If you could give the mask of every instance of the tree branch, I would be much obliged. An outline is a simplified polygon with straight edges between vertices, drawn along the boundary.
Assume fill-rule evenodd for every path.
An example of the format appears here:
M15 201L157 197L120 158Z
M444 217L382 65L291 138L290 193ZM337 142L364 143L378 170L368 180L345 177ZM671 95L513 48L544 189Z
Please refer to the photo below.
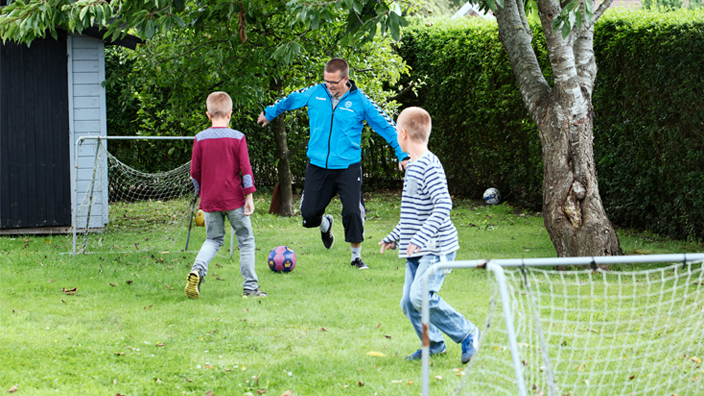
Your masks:
M399 92L393 96L392 96L386 99L389 101L392 101L397 100L404 95L409 91L415 86L415 82L411 82L409 85Z
M583 25L580 29L581 31L585 31L590 29L594 26L595 22L599 19L610 6L614 0L606 0L602 3L601 3L597 10L593 13L591 21L588 23ZM590 1L586 0L584 1Z
M309 142L309 139L306 139L300 143L295 147L291 150L289 150L288 154L288 158L289 160L299 151L307 146Z

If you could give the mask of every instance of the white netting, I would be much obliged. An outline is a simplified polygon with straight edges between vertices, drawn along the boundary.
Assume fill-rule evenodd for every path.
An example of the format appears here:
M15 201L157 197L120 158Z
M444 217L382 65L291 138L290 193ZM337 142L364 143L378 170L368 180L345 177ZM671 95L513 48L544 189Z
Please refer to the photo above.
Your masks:
M704 357L704 277L701 264L681 263L656 269L616 272L600 270L556 271L528 267L517 269L505 270L525 383L528 395L698 395L704 394L704 372L701 361ZM467 369L456 395L514 395L518 393L500 300L495 290L490 313L479 353ZM495 289L497 285L493 274L489 274Z
M76 213L75 227L78 234L76 249L78 253L89 252L122 252L135 251L184 249L192 207L196 204L194 200L194 188L190 174L190 161L170 171L157 173L146 173L138 171L120 161L106 150L104 141L99 141L84 145L82 155L92 163L83 173L84 181L79 177L77 184L79 192L77 199L80 203ZM88 164L88 160L80 161L80 154L78 164Z

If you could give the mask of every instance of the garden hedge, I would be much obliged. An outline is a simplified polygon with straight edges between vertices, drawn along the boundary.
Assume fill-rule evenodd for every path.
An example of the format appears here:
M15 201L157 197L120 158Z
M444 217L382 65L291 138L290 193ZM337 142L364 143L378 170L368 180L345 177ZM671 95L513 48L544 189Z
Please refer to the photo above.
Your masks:
M668 13L615 10L606 14L595 26L594 50L599 70L593 100L595 112L594 149L601 195L609 217L616 225L643 228L672 237L701 239L704 235L704 73L704 12L684 10ZM429 146L442 160L453 192L477 198L487 187L497 187L507 199L540 211L542 200L542 160L538 133L522 103L507 57L499 41L496 23L478 19L438 22L431 26L425 21L406 30L398 50L414 71L408 81L422 80L416 95L408 94L401 99L403 106L421 105L433 115L433 131ZM533 23L535 35L533 45L549 82L551 77L540 27Z

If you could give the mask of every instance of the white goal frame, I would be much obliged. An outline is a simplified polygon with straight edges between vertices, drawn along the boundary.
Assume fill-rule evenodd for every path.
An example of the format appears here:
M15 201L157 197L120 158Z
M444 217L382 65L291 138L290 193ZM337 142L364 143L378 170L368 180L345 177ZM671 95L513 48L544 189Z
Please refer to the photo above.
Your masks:
M422 279L422 306L421 319L423 336L422 337L422 396L429 396L430 375L429 370L429 359L430 355L428 334L429 324L429 279L436 271L461 268L472 268L485 269L493 272L497 281L506 329L506 333L514 371L517 388L520 396L527 396L528 392L523 375L523 365L520 358L511 307L511 301L507 284L504 268L532 267L543 266L567 266L571 265L595 267L604 264L631 264L679 262L684 263L701 262L704 258L704 253L691 253L689 254L670 254L623 256L578 257L481 260L455 261L450 262L442 261L430 267ZM548 385L554 385L548 369ZM554 391L549 387L547 396L552 396Z

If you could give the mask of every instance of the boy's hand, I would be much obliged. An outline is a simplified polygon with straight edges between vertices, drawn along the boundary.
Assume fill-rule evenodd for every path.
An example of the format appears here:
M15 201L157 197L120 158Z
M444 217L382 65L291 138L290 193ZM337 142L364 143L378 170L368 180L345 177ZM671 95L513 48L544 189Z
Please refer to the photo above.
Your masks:
M246 197L244 209L244 214L245 216L249 216L253 214L254 212L254 205L253 201L252 194L248 194Z
M404 171L407 167L409 159L408 161L407 159L400 162L399 161L398 167L400 171Z
M258 125L259 123L263 127L267 126L269 122L266 118L264 112L261 112L257 120Z
M380 245L381 245L380 253L382 254L386 251L384 250L392 250L396 249L395 242L387 243L386 244L383 240L378 243Z
M407 250L407 256L409 257L416 253L420 252L421 248L413 244L409 243Z

